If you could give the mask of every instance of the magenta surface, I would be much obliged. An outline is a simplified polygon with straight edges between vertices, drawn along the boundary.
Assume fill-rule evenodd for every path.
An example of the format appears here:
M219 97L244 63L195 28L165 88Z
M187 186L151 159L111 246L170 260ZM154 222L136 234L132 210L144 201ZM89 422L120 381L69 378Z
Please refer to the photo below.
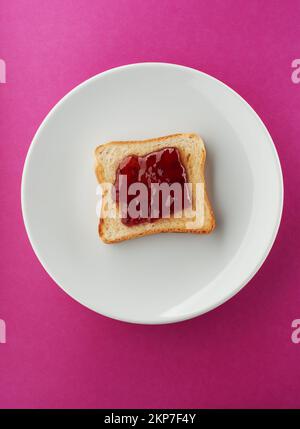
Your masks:
M300 318L300 208L299 187L300 143L299 138L300 116L300 84L292 83L292 61L300 56L300 1L235 1L97 0L50 0L0 0L0 58L6 61L7 84L0 84L0 134L1 164L0 169L1 197L0 318L7 323L7 343L0 345L0 407L300 407L300 344L291 342L292 320ZM263 119L273 138L281 160L285 184L285 205L281 227L276 242L266 262L251 282L236 296L224 305L205 315L176 325L156 326L140 326L114 321L96 314L72 300L54 283L40 265L32 250L24 229L20 207L20 187L22 170L26 154L37 127L51 108L72 88L89 77L115 66L142 61L158 61L178 63L195 68L215 76L234 88L249 102Z

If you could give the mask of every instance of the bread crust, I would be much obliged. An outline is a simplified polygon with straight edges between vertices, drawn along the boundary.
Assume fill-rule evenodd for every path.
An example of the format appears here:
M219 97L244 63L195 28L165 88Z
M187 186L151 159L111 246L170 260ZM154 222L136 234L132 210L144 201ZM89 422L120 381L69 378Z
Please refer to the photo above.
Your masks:
M160 233L166 233L170 232L179 233L207 234L211 232L215 229L216 223L214 213L207 194L205 186L204 200L206 209L208 210L209 223L207 227L199 229L185 228L173 226L166 229L164 226L164 219L157 220L161 223L161 227L154 230L148 229L143 229L137 232L132 229L134 227L127 227L129 233L125 238L123 237L107 238L107 234L105 232L105 220L102 216L102 209L98 227L99 235L103 242L107 244L117 243L123 241L155 234ZM107 181L105 175L103 162L99 162L99 156L107 147L115 147L134 144L143 146L146 143L160 143L175 138L190 139L199 138L198 134L194 133L178 133L160 137L141 140L111 141L98 146L94 151L95 159L95 173L99 184L103 183ZM204 173L206 154L205 146L202 140L203 146L201 159L199 167L202 180L205 185ZM170 143L169 147L172 147L172 143Z

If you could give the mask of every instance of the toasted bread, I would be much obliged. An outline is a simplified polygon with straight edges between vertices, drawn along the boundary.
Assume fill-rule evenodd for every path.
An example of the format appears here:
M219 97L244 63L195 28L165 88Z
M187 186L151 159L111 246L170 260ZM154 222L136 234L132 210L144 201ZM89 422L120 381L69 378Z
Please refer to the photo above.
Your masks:
M131 155L144 156L155 151L170 147L175 148L179 151L181 161L186 170L188 181L194 185L202 182L204 191L203 196L203 213L201 226L196 222L194 226L190 218L183 217L179 218L174 217L157 219L153 222L147 222L132 226L124 225L119 217L111 218L103 216L103 208L102 206L99 224L99 234L102 240L106 243L113 243L162 232L188 232L201 234L204 233L210 233L215 227L215 220L212 208L207 195L205 183L204 172L206 153L204 144L201 138L196 134L177 134L162 137L139 141L114 141L98 146L95 151L95 170L97 179L100 184L108 183L115 184L117 169L121 161L126 157ZM192 198L193 209L196 210L196 201L193 193ZM102 202L107 195L108 191L104 189L102 192ZM110 204L117 204L115 201Z

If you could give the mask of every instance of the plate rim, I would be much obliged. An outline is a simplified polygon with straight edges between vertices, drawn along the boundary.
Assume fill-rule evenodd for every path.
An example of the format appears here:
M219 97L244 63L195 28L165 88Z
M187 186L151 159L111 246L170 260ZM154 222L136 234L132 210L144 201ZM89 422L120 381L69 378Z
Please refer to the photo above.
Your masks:
M116 320L133 324L156 325L175 323L191 319L204 314L218 307L228 301L234 296L245 286L249 283L263 265L271 250L277 237L282 218L284 203L284 183L282 170L279 156L274 142L266 125L252 106L239 94L232 88L221 80L207 73L188 66L166 62L140 62L127 64L111 68L90 77L74 87L69 91L54 105L43 119L36 131L32 139L25 158L21 180L21 209L23 221L28 239L37 259L51 279L72 299L87 308L103 316ZM225 87L246 106L248 110L260 124L269 141L275 159L276 171L279 181L279 201L278 212L276 216L276 223L273 228L273 232L263 254L260 261L250 270L250 274L240 283L238 288L236 288L218 301L202 310L191 312L180 317L172 317L166 320L155 318L151 320L139 320L119 317L111 312L100 312L96 308L86 304L69 293L60 282L56 280L47 266L47 262L39 255L38 247L31 236L29 222L26 214L25 201L25 184L31 156L38 139L51 116L55 113L66 100L78 91L93 81L124 69L136 68L147 66L159 66L175 68L201 75Z

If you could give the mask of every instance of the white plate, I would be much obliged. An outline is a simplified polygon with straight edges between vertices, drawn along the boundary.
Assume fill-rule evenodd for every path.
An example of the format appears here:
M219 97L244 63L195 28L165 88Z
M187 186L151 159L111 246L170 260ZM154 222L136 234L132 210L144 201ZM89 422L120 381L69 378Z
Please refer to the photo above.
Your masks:
M247 283L263 263L273 243L280 223L283 201L283 185L280 164L272 139L259 117L241 97L226 85L204 73L182 66L160 63L142 63L116 68L100 74L78 86L60 101L42 123L30 147L25 164L22 181L22 207L25 226L35 253L50 276L71 296L84 305L102 314L125 321L154 324L180 321L205 313L229 299ZM161 234L112 245L104 245L98 237L96 211L96 181L93 169L93 151L98 144L111 140L140 139L171 134L177 132L197 132L205 139L207 151L207 164L206 175L209 194L216 216L217 226L215 232L206 236L187 234Z

